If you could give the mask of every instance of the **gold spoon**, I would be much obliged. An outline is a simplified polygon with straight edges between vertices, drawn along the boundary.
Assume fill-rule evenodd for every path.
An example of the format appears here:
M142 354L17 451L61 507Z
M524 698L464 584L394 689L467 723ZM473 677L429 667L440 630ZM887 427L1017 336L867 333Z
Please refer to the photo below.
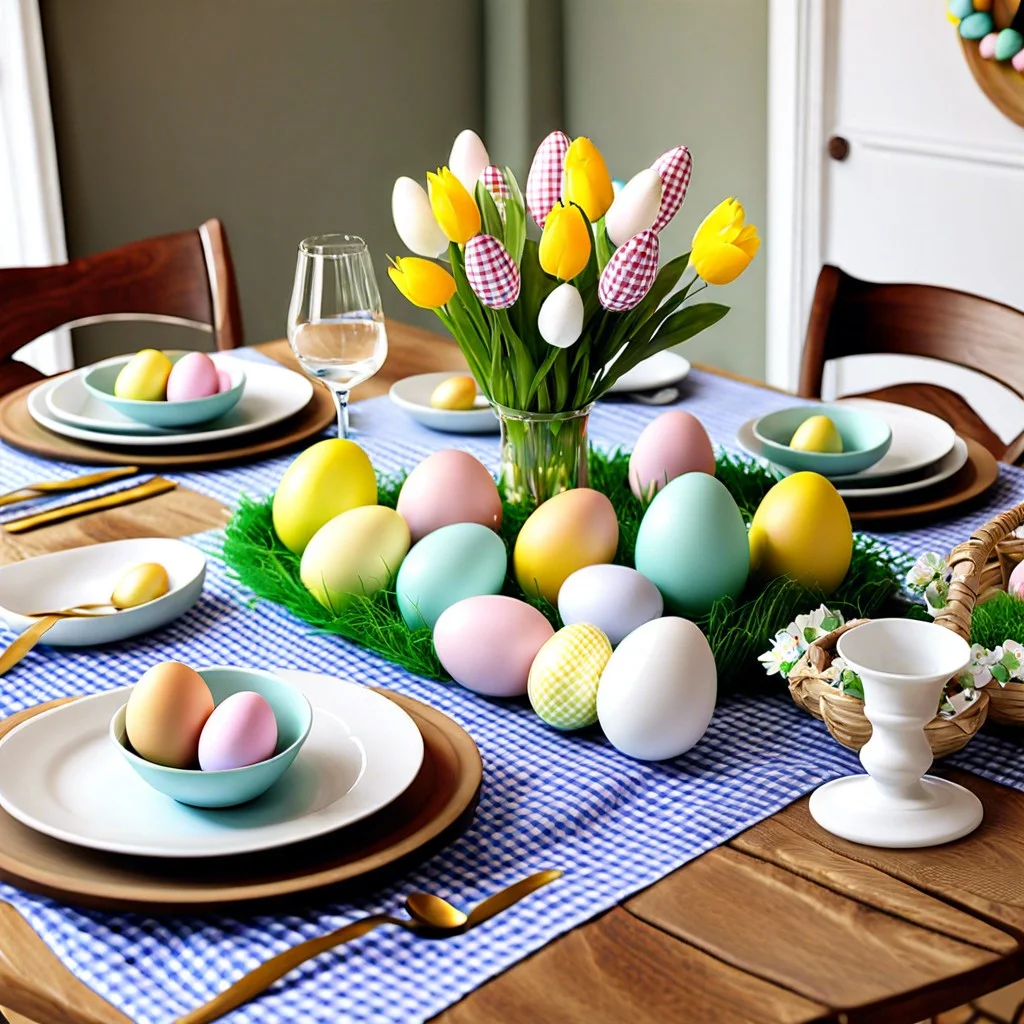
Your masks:
M562 875L560 870L550 870L537 873L510 886L479 904L467 915L442 898L426 893L413 893L404 901L413 921L384 914L371 915L320 937L306 941L272 958L244 976L209 1002L180 1018L175 1024L208 1024L259 995L281 978L306 961L324 952L360 937L382 925L389 924L399 926L427 938L444 938L463 933L484 922Z
M0 677L18 664L36 645L49 629L64 618L99 617L126 609L140 606L168 593L170 580L164 567L156 563L145 563L128 570L115 585L108 603L78 605L55 611L29 613L28 617L38 619L14 640L0 656ZM105 612L98 609L113 609Z

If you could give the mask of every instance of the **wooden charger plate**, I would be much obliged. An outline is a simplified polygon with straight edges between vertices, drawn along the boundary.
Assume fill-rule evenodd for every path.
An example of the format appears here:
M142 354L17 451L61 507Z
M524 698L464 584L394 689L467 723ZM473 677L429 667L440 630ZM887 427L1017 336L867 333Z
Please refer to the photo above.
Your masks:
M37 423L28 411L27 396L39 383L33 382L0 398L0 439L20 450L49 459L83 464L114 465L128 464L158 468L197 466L209 467L248 460L298 445L321 432L337 420L334 400L325 386L314 386L312 398L303 409L285 421L247 435L238 435L215 442L156 448L118 446L114 442L102 448L53 433Z
M931 517L958 507L978 498L998 480L999 465L995 458L983 445L969 437L963 437L968 449L968 461L953 477L931 488L897 497L895 505L890 499L845 499L853 525L858 527L885 522Z
M482 763L474 740L449 717L421 702L390 691L378 690L412 716L424 739L424 762L415 780L399 799L364 821L315 840L257 854L203 859L154 859L113 855L67 844L33 831L0 809L0 879L26 891L36 892L70 903L103 909L158 914L207 913L228 909L237 912L239 904L260 905L326 888L369 890L453 841L472 822L482 779ZM0 738L27 719L68 701L62 699L27 709L0 723Z

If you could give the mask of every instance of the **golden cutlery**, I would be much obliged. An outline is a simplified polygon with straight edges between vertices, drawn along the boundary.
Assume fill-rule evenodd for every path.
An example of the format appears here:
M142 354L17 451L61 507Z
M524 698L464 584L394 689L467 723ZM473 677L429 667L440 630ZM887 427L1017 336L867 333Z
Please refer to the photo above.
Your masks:
M426 893L412 893L404 903L412 921L383 914L372 915L317 938L306 941L270 959L246 975L206 1004L180 1018L176 1024L208 1024L244 1004L263 992L282 977L306 961L326 951L365 935L381 925L396 925L428 938L444 938L464 933L505 910L535 891L560 877L562 872L556 869L537 873L510 886L480 903L467 915L439 897Z
M75 491L140 473L139 467L127 466L104 471L92 473L64 480L42 482L24 485L0 496L0 507L32 499L46 494Z
M4 529L10 533L20 533L100 510L118 507L139 501L174 489L177 485L173 482L161 477L155 477L146 483L81 502L72 503L42 512L15 519L4 524Z
M0 677L20 662L36 645L45 633L64 616L58 615L49 615L38 620L15 639L0 656Z

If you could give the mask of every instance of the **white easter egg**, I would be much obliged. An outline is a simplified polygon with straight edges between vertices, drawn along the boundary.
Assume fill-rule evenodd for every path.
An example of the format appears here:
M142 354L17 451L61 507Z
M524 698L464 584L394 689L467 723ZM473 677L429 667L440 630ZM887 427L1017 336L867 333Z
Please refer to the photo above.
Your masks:
M565 282L554 289L544 300L538 314L538 331L548 344L558 348L568 348L576 342L582 333L584 318L584 305L582 297L576 287L571 282Z
M451 150L448 166L470 194L474 195L477 182L482 172L490 163L490 158L480 137L473 130L465 129L456 137Z
M603 671L597 693L597 715L602 729L609 740L620 752L637 759L654 761L677 757L692 748L703 736L713 715L717 694L717 671L711 648L700 629L691 621L677 617L664 617L647 622L628 635L615 650Z
M558 594L558 610L564 624L591 623L604 632L613 646L617 646L625 637L644 623L661 616L663 611L663 598L657 587L646 577L629 566L613 564L599 564L584 567L571 574L562 585Z
M605 227L609 238L616 247L623 245L634 235L651 228L658 216L662 198L662 179L654 168L646 168L637 173L617 194L605 217Z
M401 176L395 182L392 194L392 215L396 230L405 246L418 256L434 258L447 251L448 240L434 217L426 191L421 184L409 177Z

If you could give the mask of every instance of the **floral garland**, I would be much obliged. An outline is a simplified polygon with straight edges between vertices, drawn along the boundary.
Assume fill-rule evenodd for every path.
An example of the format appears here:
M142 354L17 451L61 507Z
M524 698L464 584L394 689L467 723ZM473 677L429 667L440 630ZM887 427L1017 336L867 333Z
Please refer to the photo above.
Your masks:
M1024 2L1020 5L1010 25L1000 30L996 29L991 10L993 0L948 0L947 17L957 28L961 38L968 41L977 41L979 55L984 59L1010 63L1015 70L1024 74Z

